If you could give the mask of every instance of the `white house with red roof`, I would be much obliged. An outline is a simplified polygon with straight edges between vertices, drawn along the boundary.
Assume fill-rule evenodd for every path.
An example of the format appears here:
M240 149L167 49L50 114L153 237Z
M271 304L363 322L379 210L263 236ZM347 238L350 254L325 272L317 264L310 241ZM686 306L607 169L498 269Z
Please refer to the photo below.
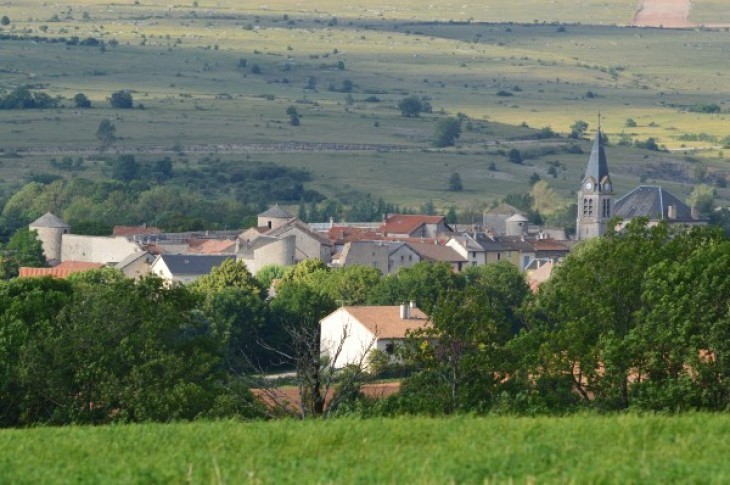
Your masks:
M369 354L376 350L393 357L396 349L403 344L409 332L425 329L429 323L429 317L415 306L415 302L398 306L343 306L320 321L321 333L320 340L322 353L333 359L333 367L340 368L355 365L367 368Z

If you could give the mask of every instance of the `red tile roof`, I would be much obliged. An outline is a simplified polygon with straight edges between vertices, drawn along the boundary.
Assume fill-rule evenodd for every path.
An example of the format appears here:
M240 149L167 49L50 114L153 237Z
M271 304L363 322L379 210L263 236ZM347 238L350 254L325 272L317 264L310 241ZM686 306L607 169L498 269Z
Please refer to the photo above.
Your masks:
M539 268L532 273L528 280L528 284L533 292L537 292L537 290L542 283L546 281L551 277L552 271L554 267L553 263L549 262L544 264Z
M209 239L196 244L190 243L191 250L197 253L206 254L216 254L222 252L231 250L235 246L236 242L233 240L226 239L222 240L216 239Z
M437 224L444 220L444 216L410 215L394 215L389 217L381 227L381 232L384 234L398 234L409 235L424 224Z
M101 263L96 263L72 261L67 261L51 268L41 268L21 267L19 270L19 277L50 277L64 279L71 274L86 271L92 269L100 268L105 265Z
M330 228L327 234L329 240L336 244L344 244L350 242L364 240L378 240L383 239L383 236L372 229L367 229L354 227L340 226L335 226Z
M400 339L405 338L407 332L422 329L426 327L429 321L427 315L417 308L409 308L410 318L404 320L400 316L400 306L346 306L338 310L346 312L366 328L378 338L393 339Z

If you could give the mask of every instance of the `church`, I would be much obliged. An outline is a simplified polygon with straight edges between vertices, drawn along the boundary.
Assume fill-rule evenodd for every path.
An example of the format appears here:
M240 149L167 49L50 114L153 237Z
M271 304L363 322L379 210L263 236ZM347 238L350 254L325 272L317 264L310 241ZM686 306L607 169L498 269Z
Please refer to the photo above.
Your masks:
M661 187L654 185L641 185L622 197L616 199L609 172L604 143L599 125L584 176L578 194L578 209L576 231L576 239L583 240L599 237L606 232L608 222L615 217L623 219L618 228L622 227L632 219L638 217L648 217L650 225L663 221L672 224L693 225L707 223L698 214L695 207L690 208L679 199Z

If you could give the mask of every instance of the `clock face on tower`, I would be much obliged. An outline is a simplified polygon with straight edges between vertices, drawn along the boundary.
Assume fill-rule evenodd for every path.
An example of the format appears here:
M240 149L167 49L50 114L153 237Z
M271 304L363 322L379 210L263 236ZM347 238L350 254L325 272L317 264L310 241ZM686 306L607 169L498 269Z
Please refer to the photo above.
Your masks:
M591 182L587 182L585 185L586 190L591 190L593 186Z

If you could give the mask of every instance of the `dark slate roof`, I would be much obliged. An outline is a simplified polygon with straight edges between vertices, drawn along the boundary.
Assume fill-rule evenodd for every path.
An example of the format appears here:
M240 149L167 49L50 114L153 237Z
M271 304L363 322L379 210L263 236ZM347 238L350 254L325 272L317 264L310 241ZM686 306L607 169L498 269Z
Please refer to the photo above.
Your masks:
M669 206L676 206L677 215L674 220L681 221L692 221L691 209L679 199L659 186L641 185L616 201L614 205L614 214L625 219L630 219L638 217L646 217L653 220L657 220L668 219L668 210Z
M284 218L288 219L294 217L283 209L277 204L264 212L260 213L258 217Z
M160 256L172 274L183 275L204 275L210 273L213 268L220 265L227 259L232 259L232 256L208 255L162 255Z
M590 177L592 177L596 182L600 182L604 177L609 175L608 166L603 142L601 136L600 126L596 133L596 135L590 156L584 179Z
M50 212L48 212L37 219L28 226L32 228L34 227L41 228L65 228L67 229L71 227L64 221Z
M495 239L489 237L482 234L478 234L476 240L477 243L486 251L502 251L507 249Z

